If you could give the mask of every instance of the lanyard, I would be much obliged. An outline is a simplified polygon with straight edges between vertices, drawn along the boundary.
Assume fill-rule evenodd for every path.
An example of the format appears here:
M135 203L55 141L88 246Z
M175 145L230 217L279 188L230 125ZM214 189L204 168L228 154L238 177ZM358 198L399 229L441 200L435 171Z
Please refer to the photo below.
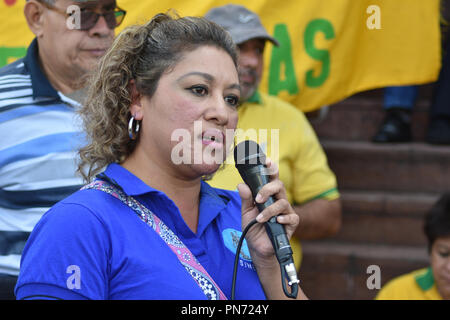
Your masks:
M182 265L195 281L209 300L227 300L225 295L192 253L171 229L151 211L134 198L127 195L115 185L102 180L96 180L91 183L83 187L82 190L89 189L99 190L107 193L118 199L133 210L140 218L144 222L156 232L175 254Z

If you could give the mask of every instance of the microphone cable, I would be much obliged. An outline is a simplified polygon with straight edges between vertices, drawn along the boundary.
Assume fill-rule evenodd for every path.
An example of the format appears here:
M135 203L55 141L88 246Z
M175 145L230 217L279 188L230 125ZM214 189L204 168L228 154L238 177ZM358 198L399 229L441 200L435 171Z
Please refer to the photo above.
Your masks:
M281 276L281 280L284 293L287 297L295 299L298 293L298 280L294 282L289 281L289 285L291 286L291 293L287 288L285 279L289 279L288 273L296 272L295 267L292 271L291 268L293 264L291 261L286 261L280 264ZM233 270L232 282L231 295L231 300L235 300L235 289L237 274L237 270L240 253L243 242L247 233L251 227L258 223L254 218L244 229L240 238L238 244L236 251Z

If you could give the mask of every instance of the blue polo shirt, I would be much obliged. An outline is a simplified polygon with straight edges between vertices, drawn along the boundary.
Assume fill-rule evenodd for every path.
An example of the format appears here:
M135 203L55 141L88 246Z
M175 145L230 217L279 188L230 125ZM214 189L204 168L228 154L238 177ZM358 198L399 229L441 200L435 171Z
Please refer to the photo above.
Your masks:
M21 269L15 292L17 299L47 298L77 299L206 299L205 295L168 246L154 230L144 223L134 211L114 197L102 191L89 189L79 191L58 203L47 212L35 227L25 247L21 262ZM118 164L110 164L104 173L119 185L127 195L132 196L153 212L173 231L195 256L229 299L231 295L231 283L235 253L241 230L241 201L237 192L212 188L204 181L201 185L198 228L196 234L186 225L176 205L164 193L152 188ZM250 257L247 246L244 244L239 263L236 290L236 299L266 299Z

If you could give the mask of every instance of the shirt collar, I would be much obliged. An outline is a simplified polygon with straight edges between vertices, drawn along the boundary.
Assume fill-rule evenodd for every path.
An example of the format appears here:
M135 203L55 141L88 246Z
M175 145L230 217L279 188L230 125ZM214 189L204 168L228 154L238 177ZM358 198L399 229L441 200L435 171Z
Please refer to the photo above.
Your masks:
M227 204L230 199L225 195L220 193L220 191L212 187L207 183L205 181L201 181L200 200L200 211L204 211L201 209L212 210L216 210L220 211L221 209L225 208Z
M130 196L138 196L143 194L152 192L164 194L162 192L149 186L136 176L126 169L120 165L116 163L109 164L104 172L113 182L120 186L125 193Z
M197 229L197 235L201 236L208 226L227 206L230 199L226 196L220 193L220 190L214 189L207 183L203 181L201 183L200 199L199 210L199 221Z
M199 212L200 213L199 224L197 230L197 235L201 235L207 227L219 214L219 213L228 206L229 197L218 189L211 187L208 183L201 181ZM149 186L122 166L116 163L112 163L105 169L104 173L112 182L120 186L125 193L130 196L138 196L147 193L153 193L169 199L164 193Z
M105 169L105 174L122 188L127 195L134 196L138 196L143 194L152 192L157 193L164 194L164 193L149 186L129 171L117 163L112 163ZM225 207L229 199L225 194L219 193L221 191L212 187L207 183L201 180L200 199L200 206L205 208L210 207L221 208Z
M416 282L422 290L426 291L432 288L434 284L434 280L433 273L431 267L430 267L423 273L421 273L415 277Z
M24 59L24 64L30 74L32 84L33 98L36 99L39 97L49 97L54 98L60 100L58 93L52 86L42 70L39 61L39 55L37 37L32 42L28 48L27 53Z
M259 92L259 91L256 90L253 94L246 102L261 104L263 103L261 95Z

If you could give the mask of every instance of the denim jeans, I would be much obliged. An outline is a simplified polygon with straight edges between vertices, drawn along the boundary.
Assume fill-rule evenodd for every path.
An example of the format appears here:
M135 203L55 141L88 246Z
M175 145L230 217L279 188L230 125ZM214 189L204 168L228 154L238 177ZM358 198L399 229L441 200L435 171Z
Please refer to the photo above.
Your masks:
M391 87L386 87L384 90L384 110L394 107L402 107L407 109L412 110L416 99L418 90L417 86L395 86Z

